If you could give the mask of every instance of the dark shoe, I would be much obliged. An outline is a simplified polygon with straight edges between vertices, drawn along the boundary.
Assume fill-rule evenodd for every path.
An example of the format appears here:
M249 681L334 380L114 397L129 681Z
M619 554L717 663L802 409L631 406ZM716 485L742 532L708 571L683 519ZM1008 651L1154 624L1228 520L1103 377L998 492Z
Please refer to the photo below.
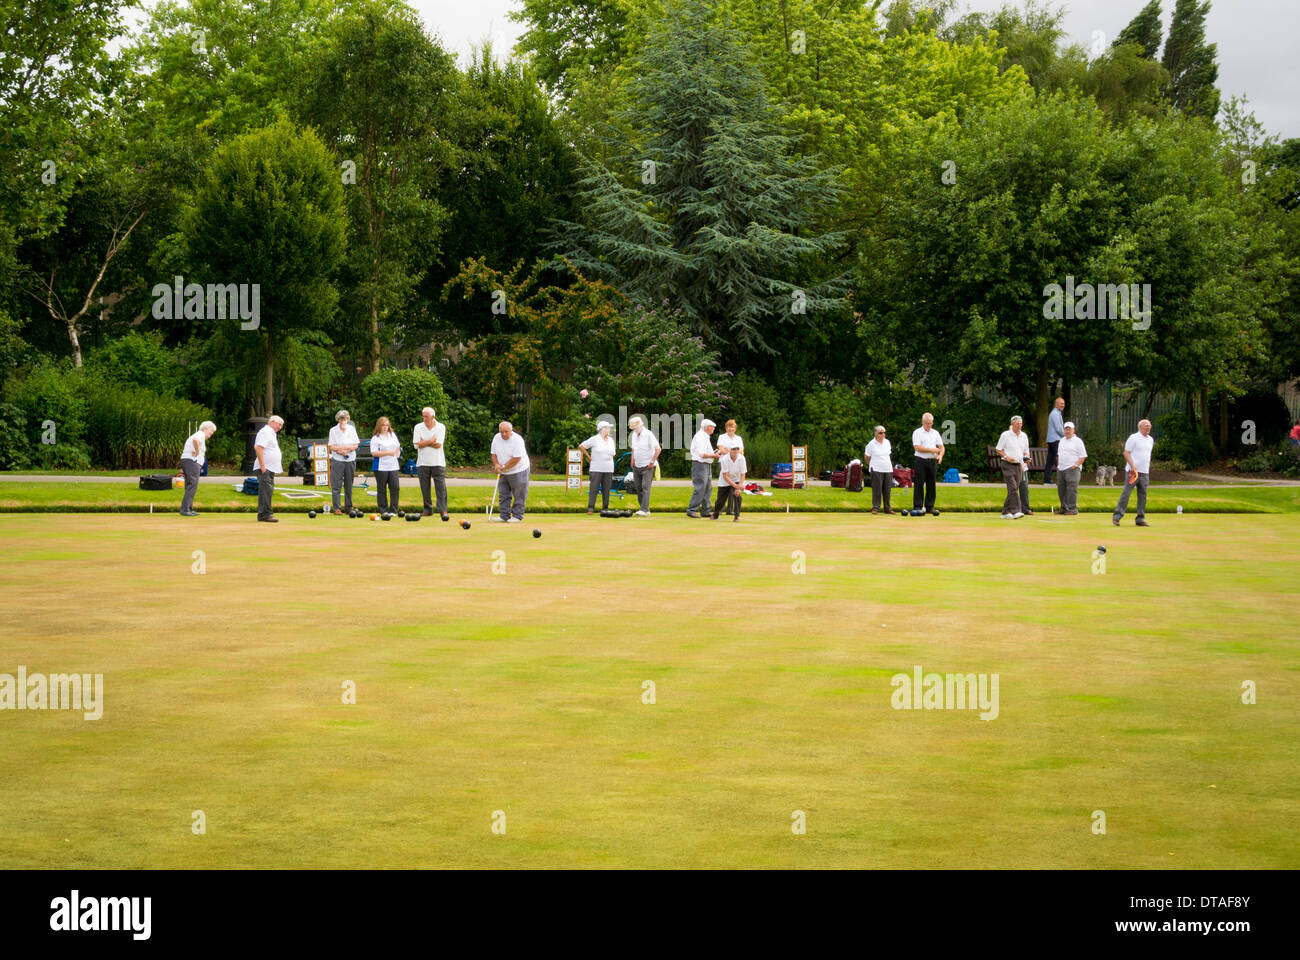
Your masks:
M594 508L588 508L587 511L588 514L593 514L594 512Z
M871 511L872 515L878 514L878 509L873 507Z
M346 515L344 511L336 508L331 510L332 515L342 516Z
M738 522L739 518L740 519L739 515L735 515L733 518L733 522Z
M1112 517L1112 521L1113 525L1117 527L1120 526L1120 519L1118 518Z
M421 512L421 516L428 517L433 516L433 512L432 508L424 508Z
M271 517L259 517L257 522L278 522L278 518L273 516Z
M692 518L699 518L699 514L697 513L687 511L686 516Z
M1146 527L1151 525L1144 520L1145 519L1140 519L1135 522L1135 526Z
M717 513L713 513L712 515L711 513L711 519L716 520L718 519L718 515Z
M1032 516L1034 512L1035 511L1029 510L1031 509L1026 509L1022 512L1027 516Z
M936 509L932 508L927 512L932 516L939 516L939 512Z

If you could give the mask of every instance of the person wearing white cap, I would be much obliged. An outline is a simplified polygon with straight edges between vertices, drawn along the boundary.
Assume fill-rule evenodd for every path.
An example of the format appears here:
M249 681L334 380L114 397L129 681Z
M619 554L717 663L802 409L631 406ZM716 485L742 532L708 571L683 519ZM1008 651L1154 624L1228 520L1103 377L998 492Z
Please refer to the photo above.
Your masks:
M870 482L872 493L872 514L878 514L883 497L883 508L886 514L891 514L890 496L893 482L893 467L891 459L892 450L890 442L886 437L886 430L881 424L874 427L874 437L866 444L864 455L867 459L870 472Z
M1078 514L1077 505L1079 485L1083 464L1087 456L1085 445L1081 438L1077 436L1074 423L1066 421L1062 430L1063 436L1057 448L1057 472L1056 477L1058 496L1063 514L1073 516Z
M589 500L587 513L594 513L595 502L598 491L603 495L603 509L608 511L614 471L614 458L617 450L616 443L609 434L613 424L607 421L599 421L597 425L598 433L579 444L582 457L590 460L589 475Z
M662 451L662 447L653 433L646 426L643 418L638 415L629 419L628 423L634 430L629 440L634 478L637 486L639 506L636 516L649 516L650 493L658 458Z
M184 477L184 491L180 511L181 516L192 517L200 515L193 509L193 503L203 465L206 461L206 443L216 431L216 425L211 421L204 420L200 425L199 429L186 440L181 457L181 466Z
M707 418L701 421L700 428L695 434L690 447L691 472L693 492L685 514L691 518L700 518L702 510L708 513L712 483L712 462L720 457L721 453L713 449L711 437L717 425Z
M1027 478L1030 459L1028 435L1023 432L1023 418L1017 415L1011 419L1009 429L1003 432L998 441L995 450L1000 459L1004 480L1007 486L1007 493L1002 513L1002 519L1018 519L1033 512L1028 508L1028 487Z

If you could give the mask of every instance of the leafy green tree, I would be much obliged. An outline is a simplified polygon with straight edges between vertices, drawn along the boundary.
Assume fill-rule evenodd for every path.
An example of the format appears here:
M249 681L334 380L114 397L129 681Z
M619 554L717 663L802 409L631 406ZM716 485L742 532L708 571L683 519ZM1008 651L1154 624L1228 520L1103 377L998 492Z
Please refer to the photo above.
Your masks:
M435 258L448 214L435 195L439 172L451 166L452 150L440 135L449 118L452 93L457 81L453 59L426 36L415 12L405 4L383 0L352 4L331 21L313 69L312 92L305 111L342 160L337 176L345 185L351 222L349 252L344 273L344 310L363 319L370 372L378 371L381 360L381 332L412 298L429 262Z
M1170 76L1167 97L1174 108L1188 114L1213 120L1219 112L1220 92L1215 85L1218 79L1217 44L1206 42L1205 21L1211 6L1209 0L1177 0L1163 54L1163 64Z
M479 258L498 266L521 262L532 263L546 254L547 230L552 220L573 218L576 209L574 191L578 158L557 122L555 110L529 68L518 62L498 63L489 47L478 51L462 78L446 136L455 147L457 160L439 188L451 215L439 263L431 266L423 285L430 301L437 300L442 287L471 259ZM473 339L495 329L495 315L468 301L448 300L429 324L455 341Z
M228 320L222 325L231 346L255 339L260 340L264 388L259 406L263 413L271 412L275 401L274 380L277 346L330 322L339 297L332 278L345 253L347 221L343 190L333 156L312 130L301 131L284 117L269 127L241 136L219 149L195 190L193 202L185 218L185 238L192 261L205 271L204 283L258 284L260 291L260 315L257 328L238 329L240 320Z
M584 74L598 71L621 59L625 52L625 36L633 5L632 0L523 0L522 9L509 13L511 20L528 25L514 48L517 53L527 57L530 66L549 91L563 98L569 94L576 79Z
M833 280L817 282L810 270L842 244L839 236L811 231L821 205L834 201L839 191L835 178L809 158L790 157L792 142L771 120L762 77L747 59L734 32L719 23L703 3L691 0L670 8L642 50L629 125L642 133L641 143L624 144L612 167L588 161L578 192L584 221L563 223L558 248L583 273L610 280L644 303L666 300L682 309L696 335L754 352L771 352L771 335L782 325L808 326L819 312L839 309L841 286Z

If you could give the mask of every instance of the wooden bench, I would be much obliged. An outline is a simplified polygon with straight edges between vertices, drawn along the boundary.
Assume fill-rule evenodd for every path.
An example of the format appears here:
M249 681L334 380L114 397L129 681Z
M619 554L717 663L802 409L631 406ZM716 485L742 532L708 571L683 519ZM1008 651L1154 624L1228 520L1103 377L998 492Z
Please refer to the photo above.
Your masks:
M1031 461L1029 473L1037 472L1041 475L1045 473L1048 451L1047 447L1030 447ZM987 445L986 450L988 467L991 481L1001 481L1002 477L1001 464L1001 458L997 455L995 445Z

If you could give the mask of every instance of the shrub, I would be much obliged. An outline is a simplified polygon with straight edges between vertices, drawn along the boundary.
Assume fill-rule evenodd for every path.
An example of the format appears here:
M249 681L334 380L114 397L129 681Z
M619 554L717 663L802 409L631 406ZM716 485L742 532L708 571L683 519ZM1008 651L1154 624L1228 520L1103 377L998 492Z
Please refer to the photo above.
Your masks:
M570 416L552 421L550 427L550 442L546 452L547 463L552 471L564 473L566 461L566 449L575 447L596 433L595 420L580 414L571 414ZM663 460L668 460L666 450Z
M803 415L794 434L796 438L807 438L809 458L808 469L814 475L825 469L837 469L855 457L860 458L862 445L858 441L873 424L867 424L868 416L865 399L862 393L842 384L826 383L813 386L803 397Z
M86 371L100 374L105 378L123 384L143 387L159 395L176 396L182 387L184 372L175 354L163 345L161 334L132 331L127 334L89 352L85 362Z
M28 372L25 376L11 380L6 384L5 398L22 411L25 438L32 443L38 443L44 430L43 425L46 421L53 421L57 442L77 444L84 438L86 418L80 389L84 382L84 374L65 363L44 363Z
M479 466L490 462L489 450L493 435L496 433L499 421L487 407L464 400L449 400L445 412L437 407L439 420L447 424L446 458L449 466Z
M1183 413L1170 413L1158 418L1155 425L1158 432L1154 452L1166 461L1176 459L1191 467L1201 466L1209 461L1212 455L1211 438L1201 430L1199 425Z
M24 412L15 404L0 402L0 470L18 470L28 468L31 464L30 443L26 435Z
M161 396L143 388L118 384L97 379L85 393L86 434L92 456L96 463L111 468L175 467L185 440L199 423L212 417L208 409L183 399Z
M54 444L39 446L33 459L35 467L45 470L88 470L92 468L92 463L87 449L81 444L75 444L65 441Z
M1239 471L1249 473L1275 473L1290 476L1300 476L1300 450L1287 440L1274 447L1262 448L1236 464Z
M943 423L952 420L951 444L945 439L945 456L941 470L955 468L977 481L987 479L987 446L996 443L1001 433L1007 429L1014 411L1009 407L977 399L970 399L957 402L946 407L934 409L935 429L943 433ZM907 429L905 439L909 457L912 427ZM900 445L896 440L894 444L896 454Z
M1152 471L1160 471L1178 473L1184 472L1187 468L1185 464L1180 460L1175 458L1160 460L1153 460L1151 467Z
M1286 404L1273 387L1258 387L1235 399L1229 406L1228 449L1240 451L1252 451L1254 447L1245 447L1242 442L1245 421L1252 421L1255 426L1255 441L1261 447L1270 447L1287 437L1293 422ZM1218 404L1211 404L1211 424L1216 433L1220 425Z
M748 466L748 471L751 478L770 477L773 464L790 462L791 445L787 437L769 432L757 432L745 438L745 448L744 453Z
M765 434L772 436L790 438L792 425L790 415L780 406L778 391L752 372L741 372L734 377L730 385L731 401L718 419L719 424L724 423L727 418L737 419L739 433L743 436Z
M441 420L448 407L448 399L438 376L430 371L412 368L408 369L384 369L371 374L361 383L362 412L352 411L359 433L363 438L368 435L362 429L371 430L379 416L388 416L398 436L408 436L421 418L421 409L426 406L433 406Z

